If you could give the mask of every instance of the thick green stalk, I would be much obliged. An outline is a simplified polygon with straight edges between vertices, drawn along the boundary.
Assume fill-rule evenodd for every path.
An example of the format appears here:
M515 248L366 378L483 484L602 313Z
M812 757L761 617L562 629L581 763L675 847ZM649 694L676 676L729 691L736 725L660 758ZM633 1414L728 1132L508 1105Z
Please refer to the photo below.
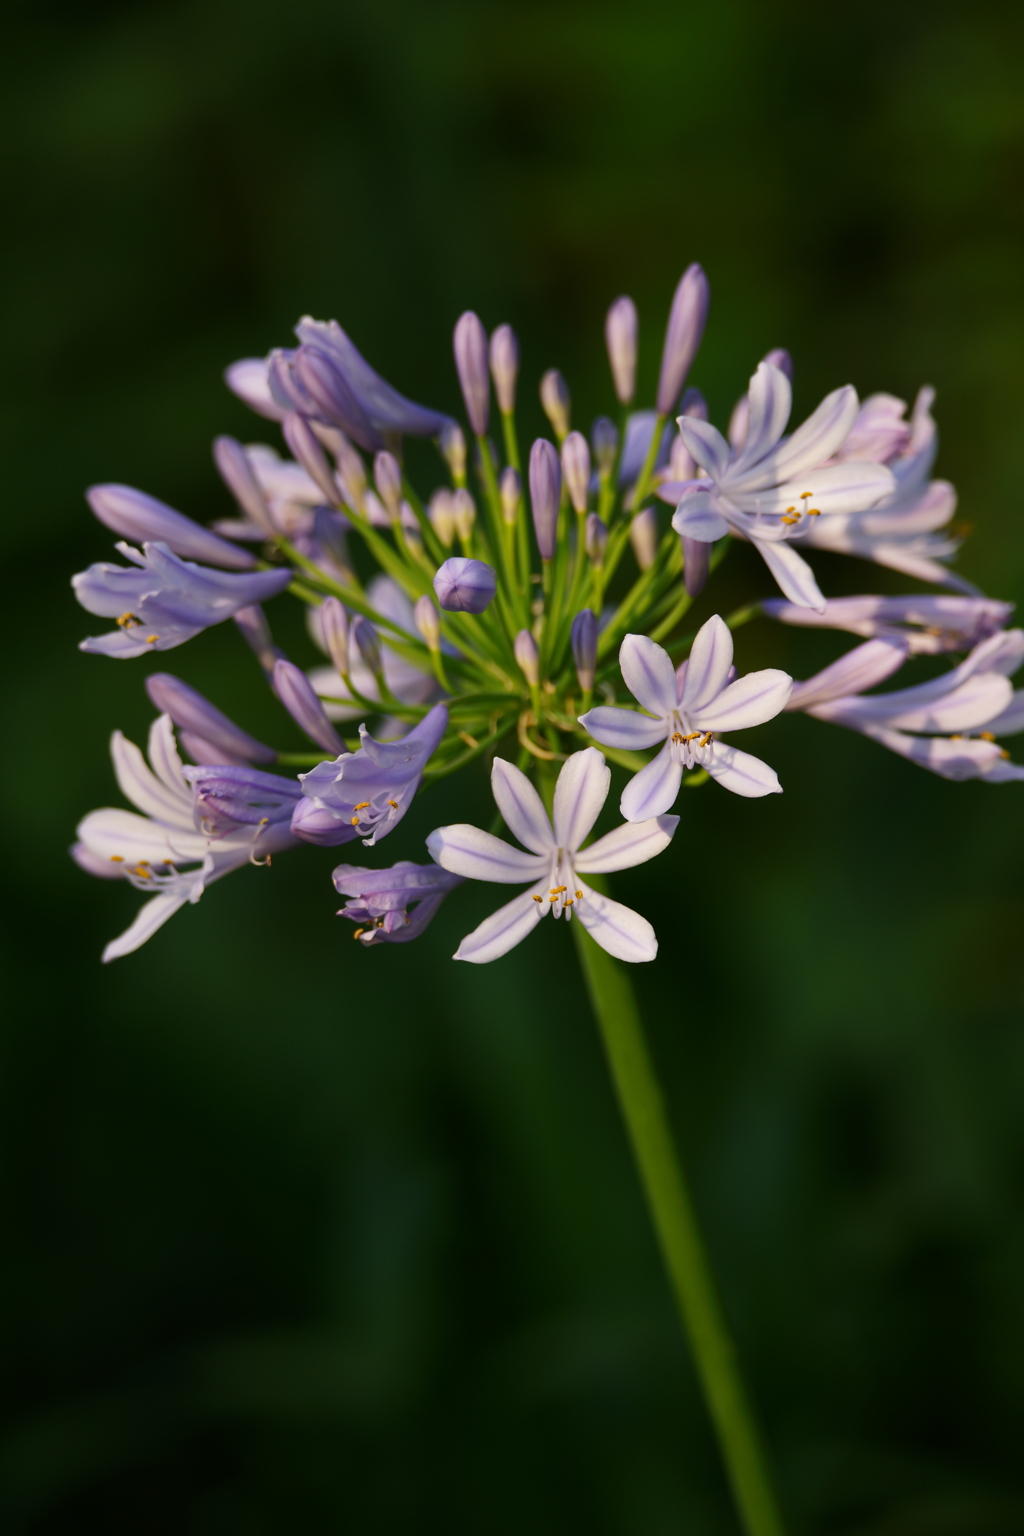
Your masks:
M597 945L579 922L571 923L590 1000L601 1032L614 1083L658 1237L696 1363L736 1501L749 1536L781 1536L783 1530L753 1414L719 1302L697 1220L673 1142L663 1102L649 1056L632 987L624 968Z

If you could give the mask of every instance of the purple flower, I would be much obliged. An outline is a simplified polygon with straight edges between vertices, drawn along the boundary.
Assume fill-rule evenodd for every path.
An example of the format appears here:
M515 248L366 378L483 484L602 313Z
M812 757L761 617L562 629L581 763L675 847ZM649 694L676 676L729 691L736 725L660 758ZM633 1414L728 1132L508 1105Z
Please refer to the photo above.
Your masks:
M225 714L214 706L199 692L171 674L155 673L146 678L145 686L150 699L160 712L167 714L182 733L183 742L196 761L222 764L255 762L270 763L276 761L276 752L241 729Z
M498 327L492 334L490 341L490 366L500 410L503 414L510 415L515 409L516 386L519 367L519 346L514 332L508 324Z
M474 312L468 311L459 318L454 331L454 350L456 366L468 417L474 433L480 438L486 433L489 415L490 382L488 372L488 346L486 333L481 322Z
M570 500L576 514L586 513L591 471L590 450L586 439L578 430L568 434L562 443L561 456L562 472Z
M765 613L781 622L802 627L834 628L865 637L904 639L910 654L930 654L965 650L1000 630L1011 614L1014 604L984 597L919 594L904 597L856 596L829 600L821 613L774 598L761 604Z
M670 415L678 400L687 374L699 348L706 322L710 300L709 284L701 266L695 262L686 271L678 284L673 300L665 336L656 402L658 414L664 417Z
M273 675L273 685L282 703L302 730L323 750L335 754L344 750L344 744L327 717L322 704L306 674L292 662L282 659L276 662Z
M297 780L263 772L245 765L215 764L184 767L182 772L194 791L193 813L196 824L205 835L216 838L234 834L243 829L277 827L290 822L297 803L302 798L302 790Z
M73 857L88 873L125 878L150 897L128 929L104 949L102 960L109 961L136 950L184 904L197 902L208 884L246 863L269 863L269 855L295 843L287 824L261 816L246 822L233 817L231 830L197 831L192 793L175 745L170 717L164 714L155 721L149 734L149 766L138 748L115 731L110 748L120 789L142 815L113 807L92 812L78 825ZM256 772L225 769L220 772Z
M447 727L448 713L444 705L437 705L400 742L378 743L360 726L360 748L354 753L344 753L333 762L325 762L300 777L304 796L295 809L291 824L294 835L323 846L336 846L360 836L369 847L393 830L407 810L419 786L425 765L438 745Z
M561 470L558 451L547 439L538 439L532 445L529 464L529 481L532 513L537 542L542 559L551 560L555 553L561 492Z
M96 518L107 527L136 544L159 541L179 556L234 570L250 570L256 565L255 558L248 552L228 542L156 499L131 487L117 484L102 484L90 488L86 497Z
M466 557L451 557L444 562L435 574L433 585L441 608L447 611L479 614L485 611L495 596L497 585L496 573L493 568L484 562Z
M437 828L427 839L428 850L441 867L465 878L508 884L530 882L531 888L497 911L462 941L454 958L484 964L505 954L531 932L546 912L570 920L574 912L598 944L615 957L633 963L654 960L658 942L650 923L637 913L586 886L580 874L613 872L646 862L668 847L679 820L669 815L620 826L580 852L607 798L611 779L602 754L591 748L570 755L559 773L550 820L535 787L517 767L496 757L492 770L492 791L505 823L527 852L469 824Z
M598 621L592 610L588 608L576 613L571 628L571 646L578 679L581 689L589 694L594 688L599 630Z
M750 395L746 393L737 401L730 418L727 434L730 443L737 453L744 447L749 426L750 410ZM780 369L792 384L793 380L793 364L789 353L785 349L777 348L767 352L761 361ZM708 420L708 412L705 403L702 411L686 410L686 397L684 397L682 414L698 414L704 421ZM674 477L684 479L692 477L694 471L692 467L688 470Z
M462 877L447 872L436 865L421 865L402 860L389 869L373 870L342 864L333 871L333 880L338 893L351 898L338 914L360 925L353 936L365 946L383 942L407 942L419 936L429 924L448 892L462 882Z
M627 295L615 300L608 310L605 323L605 337L615 391L620 403L627 405L632 401L635 391L638 339L638 318L635 304Z
M71 579L80 605L93 614L117 618L119 630L81 641L79 649L124 659L179 646L206 628L229 619L247 605L256 604L283 591L293 579L290 570L231 573L217 571L178 559L165 544L146 542L141 552L122 542L115 547L136 565L134 569L99 562Z
M675 670L666 651L645 635L626 635L619 652L620 668L627 687L647 714L618 707L601 706L580 717L580 723L601 743L618 749L643 750L664 742L661 752L629 781L622 795L620 811L629 821L641 821L669 810L677 797L684 769L701 767L726 788L748 799L782 791L775 772L758 759L718 740L719 733L752 727L773 718L786 706L793 680L781 670L768 669L735 678L732 634L717 614L699 629L687 661Z

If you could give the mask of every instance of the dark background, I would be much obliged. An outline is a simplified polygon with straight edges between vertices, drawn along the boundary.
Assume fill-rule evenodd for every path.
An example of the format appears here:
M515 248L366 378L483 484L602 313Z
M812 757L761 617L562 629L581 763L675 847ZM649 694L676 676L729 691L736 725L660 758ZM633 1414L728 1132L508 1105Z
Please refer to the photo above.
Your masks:
M208 452L215 432L268 437L219 380L226 362L285 342L298 315L337 316L380 370L414 398L456 408L450 329L464 307L520 331L525 431L542 428L534 387L545 366L565 369L582 426L613 403L601 339L605 305L625 290L641 305L641 394L651 398L670 293L687 262L701 259L714 288L710 327L694 375L721 421L764 350L784 343L795 353L797 418L840 382L912 396L922 381L938 386L941 461L975 530L960 565L989 592L1024 598L1020 423L1024 401L1024 11L1010 4L596 3L66 3L8 5L2 71L4 390L4 963L0 1510L10 1531L263 1536L280 1532L733 1533L735 1523L565 933L552 923L493 967L454 966L447 956L500 893L463 889L418 945L362 953L333 915L332 852L306 848L217 885L138 953L104 969L98 954L139 905L134 891L89 880L65 856L78 817L117 796L105 744L114 725L140 741L152 714L140 686L147 666L170 667L279 746L301 746L229 624L152 663L115 663L74 649L93 624L71 601L68 576L111 549L81 494L96 479L133 482L204 520L229 511ZM662 957L637 977L650 1035L795 1533L980 1536L1024 1531L1023 790L943 783L841 730L787 717L751 741L781 773L785 796L745 803L713 786L686 796L674 851L615 885L657 923ZM418 856L431 825L488 815L482 774L424 796L379 861ZM737 661L808 673L847 644L756 625L741 632ZM905 590L914 584L871 567L816 558L826 591ZM722 572L714 607L767 591L757 556L736 550ZM302 626L282 599L274 622L302 660Z

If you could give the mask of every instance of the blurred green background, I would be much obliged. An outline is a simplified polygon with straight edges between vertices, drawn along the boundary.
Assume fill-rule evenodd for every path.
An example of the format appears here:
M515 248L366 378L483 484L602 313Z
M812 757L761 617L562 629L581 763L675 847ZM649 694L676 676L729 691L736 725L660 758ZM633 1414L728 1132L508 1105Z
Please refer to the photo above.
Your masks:
M7 9L2 74L5 539L3 1032L0 1517L9 1531L263 1536L280 1532L733 1533L735 1522L565 934L552 923L491 968L452 965L455 942L496 903L488 888L460 890L419 945L361 952L335 917L331 851L306 848L218 885L138 953L104 969L98 954L138 906L136 892L88 880L65 856L78 817L118 798L105 745L114 725L140 740L152 715L141 686L146 666L169 667L281 747L301 745L229 624L152 663L113 663L74 649L91 625L68 591L69 574L111 550L81 495L97 479L135 483L205 521L230 510L209 458L214 433L267 437L219 378L229 360L285 343L300 313L338 317L379 370L415 399L457 407L450 329L464 307L520 331L525 430L543 428L534 386L548 365L567 372L581 426L612 403L601 333L606 303L625 290L640 304L642 393L651 396L670 293L688 261L702 260L713 284L711 323L694 375L721 421L766 348L793 350L798 417L843 381L912 398L922 381L938 386L941 460L974 530L959 564L989 592L1023 599L1024 11L1010 4L570 3L158 0L135 4L13 0ZM657 923L662 956L637 978L656 1057L796 1535L967 1536L1024 1532L1023 791L941 782L843 731L786 717L751 743L780 771L785 796L744 803L712 786L686 797L674 851L615 885ZM378 861L418 856L431 825L487 815L483 774L431 790ZM737 661L807 674L847 644L758 624L741 631ZM893 573L818 557L826 592L908 589ZM721 572L715 608L767 591L757 556L737 549ZM298 660L310 656L286 601L275 625Z

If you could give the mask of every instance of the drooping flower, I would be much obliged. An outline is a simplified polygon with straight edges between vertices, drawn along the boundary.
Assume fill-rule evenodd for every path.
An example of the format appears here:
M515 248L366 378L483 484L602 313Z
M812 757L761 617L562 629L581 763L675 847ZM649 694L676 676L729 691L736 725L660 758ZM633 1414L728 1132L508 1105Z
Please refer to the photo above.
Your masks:
M338 914L358 924L354 937L365 946L388 942L403 943L417 938L431 921L448 892L462 882L462 877L443 870L437 864L421 865L403 859L389 869L375 870L340 864L333 872L332 879L339 893L350 898Z
M1014 604L984 597L917 594L902 597L856 596L828 600L821 613L777 599L770 599L761 604L766 615L794 626L838 629L865 637L904 638L910 654L930 654L965 650L1000 630L1012 611Z
M361 836L366 846L371 846L392 831L407 811L420 784L426 764L443 736L448 720L447 707L438 704L400 741L383 743L373 739L362 724L359 729L361 747L354 753L343 753L334 761L325 762L300 777L303 793L290 822L294 835L322 846L337 846Z
M257 604L283 591L293 579L290 570L235 572L216 571L178 558L164 543L145 543L141 552L122 541L116 547L136 568L97 562L71 579L79 603L93 614L117 618L118 630L82 641L78 649L124 659L177 647L212 625L223 622L248 605Z
M72 854L85 871L106 878L125 878L150 897L128 929L104 949L102 960L109 961L136 950L184 904L197 902L208 884L247 863L267 863L270 855L295 843L286 821L274 821L263 812L244 823L235 817L229 829L224 822L197 829L193 794L176 748L170 718L164 713L154 723L149 734L149 766L139 748L117 731L110 742L115 771L122 792L141 814L113 807L93 811L80 822Z
M233 720L210 703L202 694L171 674L155 673L146 678L145 687L151 701L161 713L167 714L180 731L183 744L196 762L224 764L271 763L278 757L275 751L237 726Z
M941 676L908 689L866 696L862 691L885 679L901 664L909 652L906 638L875 639L867 641L812 678L795 684L787 707L859 732L900 755L948 779L982 778L993 783L1024 779L1024 767L1013 763L996 741L997 729L1017 730L1013 691L1008 677L1024 662L1024 629L998 633L978 643L963 663Z
M821 467L843 444L857 416L857 395L851 385L834 391L790 438L782 440L791 409L791 386L784 372L770 363L761 363L750 384L750 420L743 448L735 453L714 426L689 415L678 418L679 433L689 453L708 478L687 483L669 482L658 493L665 499L680 496L672 527L683 536L712 543L731 530L754 543L785 596L798 605L821 609L825 601L809 567L788 541L804 536L809 524L822 516L863 511L894 491L895 481L890 469L878 463L843 462Z
M490 776L494 797L507 826L528 852L472 825L459 824L437 829L427 838L428 850L442 868L466 878L506 884L530 882L531 888L494 913L461 942L454 958L482 964L498 958L524 939L546 912L569 919L574 911L594 939L610 954L630 962L651 961L657 955L657 939L648 920L586 885L581 876L625 869L648 861L669 846L679 818L666 815L637 823L627 822L581 850L605 802L610 788L610 773L600 752L592 747L570 755L559 774L553 801L553 817L549 819L536 788L517 767L497 757Z
M666 651L645 635L627 635L620 649L620 668L627 687L647 714L615 706L599 706L580 717L580 723L601 744L620 749L643 750L664 742L661 752L628 782L619 809L629 821L641 821L669 810L677 797L684 768L703 768L727 789L750 799L782 790L774 771L758 759L719 740L719 733L756 726L774 717L784 708L793 684L788 674L772 668L735 678L732 634L717 614L698 631L688 660L675 670Z
M128 486L117 484L103 484L91 487L86 494L91 510L100 522L134 544L160 542L178 556L234 570L251 570L256 564L254 556L232 544L152 496Z

